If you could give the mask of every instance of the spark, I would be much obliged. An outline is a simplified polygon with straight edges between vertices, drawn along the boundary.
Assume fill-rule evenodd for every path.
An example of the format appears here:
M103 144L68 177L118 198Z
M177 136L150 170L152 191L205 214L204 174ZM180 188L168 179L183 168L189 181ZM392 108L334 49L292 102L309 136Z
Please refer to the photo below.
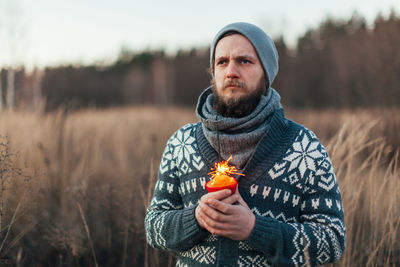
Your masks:
M235 166L231 166L230 167L229 162L232 158L232 154L226 161L216 162L215 164L215 168L211 168L212 171L209 173L214 179L216 176L225 175L233 175L235 174L244 176L246 175L236 172L238 171L236 167Z

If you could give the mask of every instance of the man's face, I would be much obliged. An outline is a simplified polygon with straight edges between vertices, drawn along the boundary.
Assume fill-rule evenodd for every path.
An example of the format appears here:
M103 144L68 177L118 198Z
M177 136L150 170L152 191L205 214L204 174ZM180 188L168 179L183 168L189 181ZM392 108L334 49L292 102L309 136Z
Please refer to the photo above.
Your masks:
M214 94L214 107L218 112L227 117L242 117L251 113L257 105L262 94L264 94L266 89L266 82L263 69L256 52L247 38L239 34L233 34L222 38L217 44L215 49L214 66L213 90Z

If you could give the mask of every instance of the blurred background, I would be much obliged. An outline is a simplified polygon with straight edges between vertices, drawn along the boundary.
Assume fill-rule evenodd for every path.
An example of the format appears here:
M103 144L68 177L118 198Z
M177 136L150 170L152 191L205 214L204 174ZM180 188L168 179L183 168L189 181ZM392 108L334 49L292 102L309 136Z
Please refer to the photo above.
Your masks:
M210 83L207 72L210 42L218 30L226 24L236 21L247 21L259 25L275 40L280 56L280 70L274 86L279 92L286 106L298 108L347 108L381 106L398 106L400 102L400 55L397 51L400 41L400 20L397 1L391 0L371 1L339 1L324 3L315 0L300 3L295 1L250 1L245 3L240 1L204 1L200 3L190 4L177 0L140 2L130 1L58 1L0 0L0 74L0 108L35 108L39 105L45 105L46 109L55 109L65 104L77 107L105 107L138 104L171 105L193 106L199 94Z
M400 8L398 0L274 1L230 0L191 2L179 0L161 1L95 0L0 0L0 266L175 266L175 254L154 250L146 244L143 221L156 179L161 155L167 140L181 125L197 121L194 110L199 95L209 84L209 45L219 29L231 22L245 21L257 24L274 39L280 56L280 69L273 86L280 94L287 116L313 130L326 146L334 165L342 195L348 234L346 252L338 266L400 266L400 172L399 163L400 133Z

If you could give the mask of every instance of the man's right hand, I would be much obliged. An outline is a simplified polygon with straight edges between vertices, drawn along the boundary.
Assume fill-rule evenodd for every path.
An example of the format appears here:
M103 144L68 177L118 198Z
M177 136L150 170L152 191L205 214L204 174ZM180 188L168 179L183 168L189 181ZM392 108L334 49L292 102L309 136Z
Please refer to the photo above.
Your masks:
M238 188L232 196L229 189L204 195L200 200L199 204L196 208L195 213L196 218L200 225L211 233L235 240L246 240L253 230L255 224L256 218L248 206L239 193Z
M232 194L231 190L227 189L208 193L202 196L199 202L199 205L196 207L195 214L196 219L201 227L205 229L205 225L201 218L199 214L199 209L204 209L211 208L208 203L212 199L218 200L223 202L227 204L233 204L239 200L238 195L236 194Z

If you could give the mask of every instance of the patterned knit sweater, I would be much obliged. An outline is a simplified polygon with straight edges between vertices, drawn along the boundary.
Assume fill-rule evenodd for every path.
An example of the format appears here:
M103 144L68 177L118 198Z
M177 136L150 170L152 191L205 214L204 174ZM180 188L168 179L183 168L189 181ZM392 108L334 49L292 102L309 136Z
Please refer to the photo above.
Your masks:
M256 217L255 225L247 240L237 241L211 234L197 223L194 212L200 198L206 193L205 183L211 179L208 174L210 170L219 159L215 150L211 147L203 133L200 123L186 125L175 133L168 142L162 157L157 181L153 197L145 218L146 235L148 243L155 248L172 251L178 255L177 266L312 266L339 260L344 250L345 242L345 229L341 196L331 162L325 149L311 131L285 118L282 111L278 111L273 114L270 130L264 135L243 172L245 176L239 179L239 192Z

